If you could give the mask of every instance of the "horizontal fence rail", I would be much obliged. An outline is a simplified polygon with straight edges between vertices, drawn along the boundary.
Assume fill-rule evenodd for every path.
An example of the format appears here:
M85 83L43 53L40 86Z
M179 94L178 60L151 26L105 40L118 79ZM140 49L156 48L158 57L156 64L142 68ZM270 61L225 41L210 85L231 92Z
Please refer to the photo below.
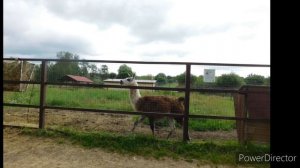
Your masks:
M188 65L186 64L195 65L202 65L221 66L233 66L252 67L270 67L270 65L264 64L242 64L224 63L209 63L191 62L164 62L146 61L125 61L107 60L76 60L58 59L41 59L23 58L17 58L19 59L11 58L3 58L3 60L11 60L30 61L44 61L49 62L53 61L58 62L89 62L108 63L119 63L138 64L155 64L174 65Z
M12 84L23 84L21 83L26 84L39 84L42 82L32 81L21 81L7 80L3 80L3 83Z
M37 105L33 105L23 104L9 103L3 103L3 106L20 107L33 108L38 108L41 106Z
M177 117L181 117L184 115L180 114L167 113L149 112L136 112L138 111L132 112L128 111L114 110L99 110L95 109L77 108L73 108L61 107L49 106L45 106L45 108L50 109L68 110L77 111L95 112L102 113L118 114L135 115L145 115L152 116L150 115L165 116Z
M185 88L159 87L154 87L134 86L125 86L113 85L93 84L87 84L73 83L53 82L45 82L46 85L50 85L67 86L80 86L84 87L101 88L118 88L125 89L123 88L132 89L138 89L153 90L157 90L176 91L183 91L187 90ZM208 88L190 88L189 90L192 92L199 92L218 93L241 93L241 94L245 93L244 91L240 91L237 89L217 88L212 88L214 89ZM7 80L3 80L3 83L12 84L22 84L20 83L29 84L41 84L41 82L33 81L19 81ZM262 93L258 91L254 92L250 92L253 93Z
M242 64L220 63L206 63L184 62L158 62L136 61L126 61L104 60L75 60L53 59L40 59L20 58L16 59L12 58L5 58L2 60L9 60L32 61L41 61L41 81L25 81L3 80L3 84L40 84L40 104L38 105L21 104L7 103L3 103L4 106L19 107L36 108L40 108L39 115L39 128L44 128L45 124L45 110L48 109L64 110L77 111L95 112L100 113L121 114L132 115L155 115L159 116L180 117L184 118L183 127L183 140L186 141L189 139L188 130L188 126L189 118L213 119L224 120L242 120L247 121L251 120L258 121L269 121L269 119L256 119L244 117L212 116L214 115L199 115L189 114L190 98L190 92L217 93L222 93L243 94L246 92L242 92L237 89L219 88L190 88L191 65L200 65L223 66L228 66L255 67L270 67L270 65L258 64ZM156 87L134 86L107 85L99 84L87 84L73 83L51 82L47 82L47 63L52 61L61 62L86 62L109 63L117 63L140 64L153 64L176 65L186 65L186 82L185 86L180 88L164 87ZM152 112L129 111L96 109L80 108L59 107L53 106L48 106L46 103L46 90L48 85L67 86L92 87L90 88L111 88L134 89L157 90L184 92L185 94L185 114L176 114Z

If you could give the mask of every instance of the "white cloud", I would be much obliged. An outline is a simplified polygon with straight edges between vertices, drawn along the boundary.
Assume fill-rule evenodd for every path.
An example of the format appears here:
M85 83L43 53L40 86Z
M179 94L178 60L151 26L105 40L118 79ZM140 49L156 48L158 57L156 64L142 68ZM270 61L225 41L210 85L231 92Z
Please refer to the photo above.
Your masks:
M78 54L85 59L115 60L158 61L205 62L270 64L270 2L259 0L212 0L208 1L204 0L156 0L151 1L135 0L118 0L114 1L106 0L75 1L67 0L36 1L4 0L4 56L44 57L55 57L57 51L68 51ZM180 68L153 68L153 66L137 66L133 65L140 74L158 73L163 70L170 74L181 73Z

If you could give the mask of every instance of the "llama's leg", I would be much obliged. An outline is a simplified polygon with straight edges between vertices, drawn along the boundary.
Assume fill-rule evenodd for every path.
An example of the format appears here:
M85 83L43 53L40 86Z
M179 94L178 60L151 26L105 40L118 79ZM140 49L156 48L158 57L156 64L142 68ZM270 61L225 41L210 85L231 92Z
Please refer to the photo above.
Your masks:
M151 117L149 117L149 122L152 133L153 137L154 136L155 124L154 119Z
M138 124L142 122L142 121L147 117L143 115L141 116L140 117L137 121L136 120L133 127L131 131L133 132Z
M169 118L168 121L169 121L169 125L171 130L168 135L167 138L167 139L172 135L176 128L175 124L175 120L171 118Z

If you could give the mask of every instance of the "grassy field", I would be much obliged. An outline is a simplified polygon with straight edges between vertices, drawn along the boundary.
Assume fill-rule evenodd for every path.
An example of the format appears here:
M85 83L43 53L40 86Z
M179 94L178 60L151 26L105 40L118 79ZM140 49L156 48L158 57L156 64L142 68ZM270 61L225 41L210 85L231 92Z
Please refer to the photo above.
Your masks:
M101 109L133 111L129 101L129 93L128 89L105 89L74 87L67 87L47 86L47 95L46 104L50 106L55 106L79 108ZM190 114L212 115L225 116L234 116L234 106L232 97L227 95L216 95L196 93L191 93L190 104ZM35 85L33 88L29 87L26 92L4 92L4 102L9 103L16 103L38 105L39 103L39 85ZM198 131L231 130L235 128L235 121L200 119L192 119L189 123L191 129ZM184 92L159 91L141 90L141 95L163 95L177 97L184 96Z
M67 128L58 128L49 130L39 130L26 128L22 130L23 134L39 137L48 138L56 138L59 144L65 143L65 141L70 141L74 144L78 144L88 148L101 148L108 151L116 152L128 155L137 155L147 157L153 157L159 159L166 157L170 157L174 159L183 159L189 162L193 162L193 160L198 160L202 162L221 164L237 165L235 156L238 153L254 152L269 153L270 149L269 145L250 144L242 145L239 144L235 141L224 141L220 142L216 141L201 141L190 143L186 143L179 141L174 141L158 139L154 138L151 136L128 134L130 135L123 135L106 132L82 132ZM269 167L269 164L251 164L251 166L258 167Z

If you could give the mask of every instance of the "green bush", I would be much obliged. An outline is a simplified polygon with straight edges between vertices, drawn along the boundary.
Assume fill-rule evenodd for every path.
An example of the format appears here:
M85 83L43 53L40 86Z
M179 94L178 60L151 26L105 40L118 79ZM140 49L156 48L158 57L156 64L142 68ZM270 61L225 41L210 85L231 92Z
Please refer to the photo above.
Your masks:
M214 82L210 83L204 82L204 79L202 75L201 75L198 77L197 78L195 82L194 87L199 88L212 88L216 86L216 83Z
M158 85L162 85L167 83L167 78L165 74L163 73L159 73L155 76L155 80L157 80Z
M217 83L216 81L217 86L222 87L240 87L244 82L243 83L243 78L242 78L236 74L235 73L232 73L228 74L224 74L217 78Z
M177 76L176 77L176 78L178 82L179 87L180 86L184 86L185 84L185 72ZM191 87L195 86L196 80L197 80L197 76L196 76L192 74L191 75L190 81L190 85Z
M253 74L248 75L245 79L245 83L251 85L263 85L265 83L265 79L264 76Z
M270 85L270 76L266 78L265 79L264 84L266 85Z

